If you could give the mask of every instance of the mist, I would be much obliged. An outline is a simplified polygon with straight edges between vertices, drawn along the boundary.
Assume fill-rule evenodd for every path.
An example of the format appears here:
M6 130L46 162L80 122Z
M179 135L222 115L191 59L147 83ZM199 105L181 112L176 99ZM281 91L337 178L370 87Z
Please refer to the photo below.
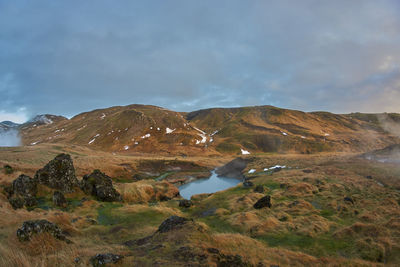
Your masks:
M21 141L18 130L12 129L10 130L4 131L0 131L0 147L10 147L19 146L21 143Z

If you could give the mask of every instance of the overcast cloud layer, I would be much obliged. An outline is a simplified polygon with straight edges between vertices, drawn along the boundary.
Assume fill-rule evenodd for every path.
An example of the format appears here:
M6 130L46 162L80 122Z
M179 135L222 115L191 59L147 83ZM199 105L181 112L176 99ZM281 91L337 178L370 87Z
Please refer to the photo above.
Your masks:
M400 1L351 0L322 1L318 0L236 1L192 1L188 0L174 1L116 1L104 0L82 1L0 0L0 120L10 118L16 120L40 113L60 114L69 116L96 108L137 103L157 105L180 111L186 111L219 106L270 105L307 111L324 110L340 113L355 111L370 112L400 112Z

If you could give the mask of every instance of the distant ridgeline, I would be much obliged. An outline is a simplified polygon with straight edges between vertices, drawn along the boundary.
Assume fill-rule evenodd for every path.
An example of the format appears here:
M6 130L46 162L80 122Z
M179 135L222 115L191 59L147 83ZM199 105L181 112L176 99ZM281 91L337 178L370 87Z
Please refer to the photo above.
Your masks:
M355 113L342 115L325 112L306 112L276 108L272 106L264 106L233 108L214 108L188 112L177 112L154 106L144 105L130 105L128 106L119 106L82 113L70 119L60 116L42 115L24 124L11 126L19 131L23 145L38 145L44 143L59 143L79 145L102 151L126 153L153 153L177 155L197 155L276 153L356 152L363 152L382 148L399 142L400 114L369 114Z

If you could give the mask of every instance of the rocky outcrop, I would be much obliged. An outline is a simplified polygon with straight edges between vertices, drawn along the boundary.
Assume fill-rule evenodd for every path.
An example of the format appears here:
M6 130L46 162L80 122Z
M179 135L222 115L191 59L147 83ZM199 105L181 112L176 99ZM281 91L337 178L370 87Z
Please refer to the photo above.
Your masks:
M97 254L90 259L90 262L93 267L107 266L105 265L110 264L111 264L119 262L123 257L123 256L115 254L109 253L105 253L107 254Z
M59 207L66 208L68 204L66 199L64 195L59 191L55 191L52 198L53 202L54 205Z
M257 185L254 190L254 192L261 193L265 192L264 191L264 189L263 185Z
M37 185L36 181L28 176L22 174L18 178L13 181L12 185L5 189L9 202L15 210L24 206L28 207L32 207L36 205L37 201L35 197L37 193Z
M46 220L33 220L29 221L25 221L22 226L22 227L17 230L17 236L20 241L29 241L34 234L46 233L50 233L54 238L70 243L71 241L66 238L62 231L57 225Z
M255 203L254 206L255 209L260 209L266 207L270 208L271 206L271 197L269 196L264 196Z
M223 166L215 170L219 177L220 176L228 177L233 178L243 178L243 176L242 172L247 166L247 165L251 160L247 158L240 158L240 157L235 159Z
M75 169L70 155L66 154L60 154L52 160L43 168L37 171L34 178L39 184L45 185L51 188L59 190L65 193L68 192L72 192L74 187L78 186L78 181L75 175Z
M162 222L157 231L157 232L162 233L168 232L177 229L179 229L188 222L192 220L189 220L189 219L177 216L176 217L175 215L168 218L164 221Z
M113 201L121 201L122 198L119 192L115 190L112 184L112 179L108 176L99 170L93 170L92 174L84 176L81 182L81 189L86 193L94 196L100 201L112 202Z
M193 204L191 200L182 199L184 200L179 200L179 207L189 208L189 206L190 208Z

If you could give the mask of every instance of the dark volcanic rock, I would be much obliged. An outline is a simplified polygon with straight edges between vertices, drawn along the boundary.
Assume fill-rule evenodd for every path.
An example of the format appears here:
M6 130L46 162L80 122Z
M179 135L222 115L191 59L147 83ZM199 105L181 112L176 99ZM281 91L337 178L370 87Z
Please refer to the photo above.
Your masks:
M52 198L53 202L54 205L59 207L63 207L63 208L67 207L67 201L64 195L59 191L55 191Z
M22 227L17 230L17 236L20 241L29 241L32 236L32 235L46 232L51 234L51 235L57 239L65 241L68 243L72 242L66 238L62 231L57 225L46 220L32 220L30 221L25 221L22 226Z
M254 183L248 180L246 180L243 182L243 186L247 188L255 186L254 185Z
M5 190L8 196L8 200L14 209L22 208L23 206L30 207L37 205L37 201L35 197L37 193L37 185L36 181L28 176L24 175L20 175L18 178L13 181L12 185L6 188Z
M75 169L70 155L66 154L60 154L52 160L43 168L37 171L34 178L38 183L45 185L51 188L59 190L63 192L72 192L74 187L78 185L78 181L75 175Z
M95 196L98 200L110 202L115 201L121 201L122 198L118 191L115 190L112 184L112 179L108 176L99 170L93 170L92 174L84 176L81 182L81 189L87 194Z
M255 203L254 206L255 209L260 209L266 207L270 208L271 206L271 200L270 196L264 196Z
M90 263L95 267L104 266L106 266L106 264L115 263L119 262L123 257L123 256L115 254L109 253L105 253L107 254L97 254L90 259Z
M36 196L37 192L37 184L35 180L23 174L13 181L12 186L12 190L14 194L22 196Z
M344 201L346 202L350 202L350 203L354 204L354 200L350 197L344 197Z
M265 192L264 191L264 189L263 185L257 185L254 190L254 192L261 193Z
M184 199L183 200L179 200L179 207L189 208L190 207L193 205L192 201Z
M173 230L181 228L183 225L190 221L189 219L177 216L176 217L175 215L168 218L164 221L162 222L157 231L157 232L164 233Z
M247 166L247 164L252 160L245 158L247 159L241 158L240 157L235 159L223 166L215 170L219 177L220 176L228 177L233 178L243 178L243 176L242 172Z

